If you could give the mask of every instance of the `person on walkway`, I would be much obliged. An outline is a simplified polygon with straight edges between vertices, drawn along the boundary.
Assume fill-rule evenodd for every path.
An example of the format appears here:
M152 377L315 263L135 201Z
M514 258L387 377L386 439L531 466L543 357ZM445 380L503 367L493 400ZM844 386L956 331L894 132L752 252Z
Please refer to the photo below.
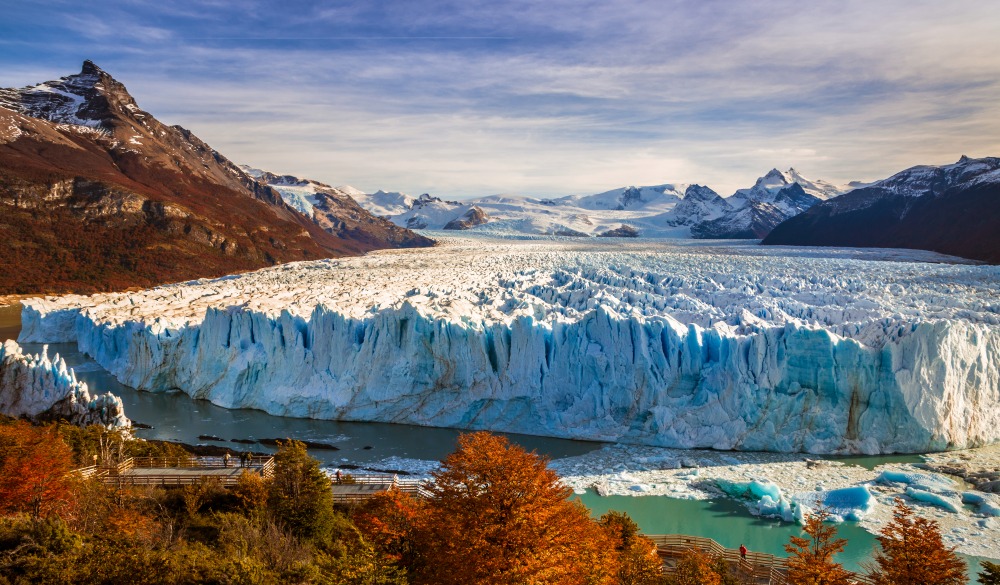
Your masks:
M243 451L240 455L240 459L241 467L245 469L248 465L249 454L245 451Z
M341 471L337 468L335 475L335 479L337 484L339 484L342 482L342 478Z
M745 546L745 545L741 543L739 550L741 558L741 559L745 561L748 550Z
M223 459L224 467L228 468L231 457L229 452L227 451L226 451L222 459Z

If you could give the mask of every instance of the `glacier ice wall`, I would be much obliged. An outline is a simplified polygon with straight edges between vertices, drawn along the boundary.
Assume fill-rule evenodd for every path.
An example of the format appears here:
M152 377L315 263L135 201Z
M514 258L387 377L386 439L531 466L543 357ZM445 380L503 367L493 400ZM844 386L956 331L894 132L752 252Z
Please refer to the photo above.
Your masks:
M428 258L400 252L358 259L280 267L246 275L89 300L25 301L22 341L74 341L125 384L150 391L180 390L223 406L257 408L276 415L482 429L674 447L848 453L919 452L994 443L1000 438L1000 333L991 299L996 283L992 267L963 267L973 276L964 283L947 267L887 265L890 275L838 281L824 264L821 277L789 259L751 259L758 281L746 283L743 259L727 274L705 274L712 257L700 263L686 250L680 261L645 255L629 258L573 251L550 267L551 252L542 257L473 255L476 262L455 267L471 255L446 248L447 263L418 265ZM887 308L872 298L874 293L901 299ZM962 285L967 301L943 293ZM437 279L436 285L410 288L419 278ZM847 275L866 263L839 267ZM825 281L850 282L852 291Z
M0 348L0 411L8 416L50 419L64 419L73 424L83 426L98 424L106 426L128 428L131 424L125 415L122 400L112 394L92 395L86 383L76 379L75 373L58 354L50 359L47 353L47 345L39 355L25 354L15 341L7 340Z

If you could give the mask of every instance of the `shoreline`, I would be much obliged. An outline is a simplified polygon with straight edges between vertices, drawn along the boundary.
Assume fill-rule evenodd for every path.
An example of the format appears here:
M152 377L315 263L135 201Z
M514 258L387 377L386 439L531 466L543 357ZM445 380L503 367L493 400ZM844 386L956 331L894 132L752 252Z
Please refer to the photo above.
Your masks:
M552 460L549 464L564 484L580 495L592 490L600 496L663 497L679 500L711 500L722 498L741 504L751 516L791 522L791 517L783 517L778 509L762 499L742 498L726 492L719 486L755 482L777 486L787 503L810 504L810 496L848 488L864 487L871 496L870 504L857 521L847 520L874 535L892 519L893 499L902 498L921 516L938 522L946 544L967 555L988 558L999 558L995 543L1000 542L1000 517L978 512L975 507L961 504L962 494L971 490L965 484L920 464L891 462L869 468L840 461L824 460L819 463L808 455L759 452L734 452L672 449L631 445L610 444L591 453ZM403 470L416 477L426 477L438 462L394 457L361 465L361 469L386 469ZM909 496L918 484L888 481L882 472L891 477L905 476L941 487L938 494L943 503L958 502L957 509L952 510ZM1000 444L984 448L920 456L927 462L929 458L941 458L946 461L962 457L974 462L986 457L1000 458ZM1000 503L1000 496L989 494L986 499Z

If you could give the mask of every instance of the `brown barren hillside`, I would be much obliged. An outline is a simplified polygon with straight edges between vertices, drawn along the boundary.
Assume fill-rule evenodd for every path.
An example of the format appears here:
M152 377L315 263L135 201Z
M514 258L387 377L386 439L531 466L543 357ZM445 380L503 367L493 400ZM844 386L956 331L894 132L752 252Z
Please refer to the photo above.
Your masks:
M123 86L88 60L80 74L25 89L0 89L0 240L0 294L109 291L226 274L285 262L357 254L379 248L429 245L433 242L348 205L335 234L285 204L275 190L259 183L184 128L164 125L138 107Z

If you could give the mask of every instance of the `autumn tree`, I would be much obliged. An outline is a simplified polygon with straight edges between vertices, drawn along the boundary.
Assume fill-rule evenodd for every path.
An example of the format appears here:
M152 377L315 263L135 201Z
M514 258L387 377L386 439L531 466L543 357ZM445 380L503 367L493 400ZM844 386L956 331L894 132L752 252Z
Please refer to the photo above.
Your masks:
M991 561L981 561L982 572L978 573L978 580L981 585L1000 585L1000 564L989 562Z
M610 511L600 517L599 524L611 541L618 558L617 582L621 585L648 585L657 584L662 581L662 562L658 555L655 543L648 538L641 535L638 526L626 512Z
M71 450L52 427L34 427L23 421L0 426L0 512L5 514L18 513L28 513L35 518L63 514L69 510L73 501L72 479L67 476L72 468L73 455Z
M963 585L967 583L965 562L955 554L953 549L945 548L940 530L936 522L918 516L900 499L896 499L892 520L880 532L876 539L882 548L873 557L874 562L868 566L871 579L877 585Z
M821 509L816 513L808 516L803 527L806 536L790 536L790 543L783 548L790 556L787 561L789 582L795 585L849 585L851 574L838 563L833 560L833 556L843 551L847 543L845 539L837 538L837 527L825 523L831 515L827 510Z
M420 553L417 540L417 528L420 515L424 512L422 502L397 489L392 489L375 494L355 510L352 515L353 522L374 548L387 558L406 567L415 567L420 563Z
M678 560L673 574L667 583L671 585L721 585L722 579L713 566L713 561L708 555L696 548L688 548Z
M460 435L457 450L445 459L441 470L435 473L426 508L419 516L418 543L425 559L414 576L417 583L454 584L472 585L613 583L616 566L608 539L580 502L569 500L570 490L560 484L555 473L547 468L546 460L509 443L505 438L486 433Z

